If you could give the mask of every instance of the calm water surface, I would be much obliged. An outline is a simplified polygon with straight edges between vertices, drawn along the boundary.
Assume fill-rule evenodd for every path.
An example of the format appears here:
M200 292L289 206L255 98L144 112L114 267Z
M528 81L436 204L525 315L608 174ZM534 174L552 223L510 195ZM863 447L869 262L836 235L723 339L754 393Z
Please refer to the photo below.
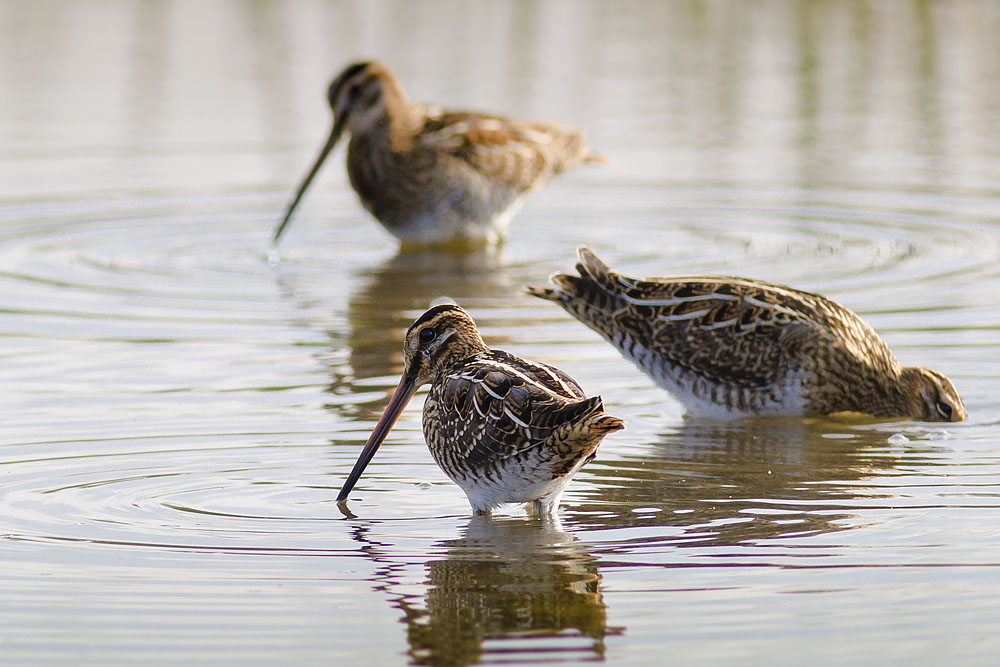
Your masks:
M0 659L12 663L179 663L429 664L578 662L743 664L996 662L1000 649L1000 228L1000 9L993 3L692 3L124 2L0 2ZM678 405L587 329L520 288L569 267L580 242L630 274L736 273L821 291L863 314L907 363L930 366L952 376L968 405L970 422L958 425L817 420L685 421ZM349 192L340 151L306 201L275 262L268 262L268 240L288 197L328 129L325 83L346 61L377 56L395 69L415 99L577 124L613 163L571 173L533 198L512 225L510 241L498 252L465 254L400 253ZM332 501L401 372L400 337L411 320L442 294L469 308L491 345L566 369L628 424L570 484L559 520L539 521L512 507L491 518L471 517L465 497L433 464L420 437L420 400L409 407L363 479L345 517Z

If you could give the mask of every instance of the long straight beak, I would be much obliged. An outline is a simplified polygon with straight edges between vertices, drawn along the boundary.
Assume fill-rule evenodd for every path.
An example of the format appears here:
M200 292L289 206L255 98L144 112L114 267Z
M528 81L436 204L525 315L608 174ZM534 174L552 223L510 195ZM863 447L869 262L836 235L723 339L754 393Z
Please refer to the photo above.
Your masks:
M294 198L287 208L284 218L276 230L273 239L273 243L277 244L289 222L297 206L327 157L343 134L347 113L345 112L336 117L330 134L326 142L312 167L301 183Z
M417 387L414 380L408 374L404 373L389 403L366 443L355 465L347 479L337 498L337 502L341 503L346 499L367 466L399 417L402 411L416 392Z

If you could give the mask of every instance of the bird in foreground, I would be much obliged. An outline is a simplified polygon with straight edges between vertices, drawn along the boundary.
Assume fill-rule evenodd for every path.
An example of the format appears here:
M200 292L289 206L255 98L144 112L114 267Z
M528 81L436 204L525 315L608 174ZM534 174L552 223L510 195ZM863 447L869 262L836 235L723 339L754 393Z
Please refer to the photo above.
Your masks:
M603 157L589 153L580 132L549 123L525 123L475 112L453 112L409 102L397 78L383 65L374 61L350 64L330 84L327 98L335 120L328 139L300 186L273 238L277 243L291 219L297 205L332 149L345 132L350 134L346 166L351 183L365 208L392 234L405 244L435 244L452 241L490 244L500 241L510 220L523 203L524 196L556 176L586 162L605 162Z
M881 337L855 313L823 296L747 278L713 276L637 279L614 273L589 248L578 249L577 275L557 273L550 278L554 288L528 287L529 294L555 302L607 340L663 388L675 396L691 415L724 418L755 416L811 416L843 412L859 412L878 417L957 422L966 419L967 411L953 383L941 373L921 367L902 367Z
M438 305L425 312L409 328L404 339L404 371L398 387L364 447L359 458L336 500L344 502L411 397L422 384L432 384L423 408L423 432L432 456L447 476L464 490L475 513L487 513L503 503L527 503L538 516L553 513L570 478L593 457L606 434L625 428L622 420L604 413L601 396L587 398L576 382L565 373L548 365L531 362L486 346L469 314L457 305Z

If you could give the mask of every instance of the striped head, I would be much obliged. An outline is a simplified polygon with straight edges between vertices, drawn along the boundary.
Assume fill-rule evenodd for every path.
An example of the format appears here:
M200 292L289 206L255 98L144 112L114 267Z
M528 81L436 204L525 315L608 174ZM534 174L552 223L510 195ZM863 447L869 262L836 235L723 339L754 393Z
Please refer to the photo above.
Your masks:
M387 68L376 62L358 62L348 66L330 83L327 94L328 103L335 119L334 132L337 138L345 130L352 132L362 132L369 129L385 116L387 99L404 98L400 84Z
M433 307L420 316L409 328L404 339L404 376L411 377L416 387L433 382L439 375L460 362L488 349L477 329L475 323L465 310L455 305L446 304Z
M909 404L909 416L924 421L932 422L936 421L961 422L967 418L967 412L964 403L952 382L941 373L923 367L907 367L902 370L900 378L900 385Z

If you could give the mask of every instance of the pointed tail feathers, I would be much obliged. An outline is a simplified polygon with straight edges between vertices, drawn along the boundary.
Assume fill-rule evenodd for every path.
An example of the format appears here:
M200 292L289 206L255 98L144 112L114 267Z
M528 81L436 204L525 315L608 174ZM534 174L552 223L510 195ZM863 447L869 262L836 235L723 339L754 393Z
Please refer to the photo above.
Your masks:
M581 403L587 407L586 416L584 422L589 430L604 435L616 431L621 430L625 428L625 423L622 419L606 414L604 411L603 401L601 396L594 396Z
M611 159L608 157L600 154L594 153L589 153L584 156L583 161L584 164L607 164L611 162Z
M534 296L558 303L569 312L583 321L588 323L596 317L602 318L611 317L622 308L621 287L617 282L617 276L585 246L577 250L580 260L575 267L580 275L556 273L549 277L553 287L526 287L526 292Z
M591 430L606 434L625 429L625 422L621 419L610 415L604 414L590 424Z

